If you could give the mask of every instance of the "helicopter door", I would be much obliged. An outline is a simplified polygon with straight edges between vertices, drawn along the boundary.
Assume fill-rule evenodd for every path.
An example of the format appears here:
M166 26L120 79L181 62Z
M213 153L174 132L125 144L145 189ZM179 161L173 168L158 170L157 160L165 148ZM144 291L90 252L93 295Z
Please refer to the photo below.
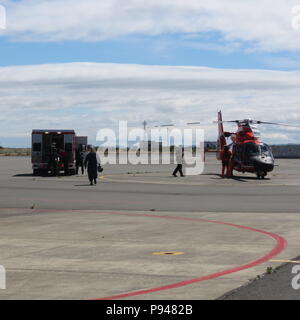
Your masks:
M239 145L235 145L234 148L235 160L240 164L244 163L243 162L244 156L244 148L242 143L242 145L238 144Z
M251 144L243 144L243 164L246 166L250 166L251 164L250 159L251 149L253 147L249 145Z

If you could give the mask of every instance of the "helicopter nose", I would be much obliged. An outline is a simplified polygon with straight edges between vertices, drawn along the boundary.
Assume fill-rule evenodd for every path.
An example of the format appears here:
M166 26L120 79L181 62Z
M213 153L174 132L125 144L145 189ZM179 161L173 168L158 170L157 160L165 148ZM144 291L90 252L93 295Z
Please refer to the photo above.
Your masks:
M265 172L269 172L273 171L274 167L274 160L270 157L257 157L253 159L253 161L254 165L258 172L259 171Z

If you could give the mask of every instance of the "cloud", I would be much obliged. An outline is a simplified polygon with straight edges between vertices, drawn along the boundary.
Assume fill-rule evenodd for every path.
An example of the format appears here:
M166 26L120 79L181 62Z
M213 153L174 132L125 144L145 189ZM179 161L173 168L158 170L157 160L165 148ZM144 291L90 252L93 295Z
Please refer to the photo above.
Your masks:
M265 132L264 137L269 139L273 139L277 141L279 143L283 142L283 143L288 140L289 140L289 138L287 134L277 133L266 133Z
M295 51L300 50L299 31L292 28L292 22L295 17L292 12L292 8L296 5L295 0L196 0L150 0L146 1L132 0L27 0L14 1L3 0L8 12L8 29L3 34L16 41L100 41L135 35L152 36L169 34L191 36L217 34L220 39L219 43L208 44L208 49L219 50L223 48L227 51L244 49L250 51L256 50L263 51L280 51L284 50ZM202 47L208 41L195 39L190 41Z
M300 81L300 72L296 71L232 70L216 69L200 67L177 67L87 63L70 63L45 65L6 67L0 68L0 122L0 139L3 143L13 137L27 137L29 146L31 129L36 128L71 128L76 130L78 134L89 135L91 139L95 139L98 130L102 128L115 128L120 120L128 120L130 125L142 127L142 122L146 119L150 125L169 123L181 124L193 121L201 121L206 131L206 139L216 139L216 127L212 123L218 110L222 108L225 119L241 119L249 117L260 120L285 122L298 125L300 117L300 91L298 90ZM265 132L279 135L265 136L268 142L276 142L276 137L287 142L294 142L300 132L291 128L268 127Z

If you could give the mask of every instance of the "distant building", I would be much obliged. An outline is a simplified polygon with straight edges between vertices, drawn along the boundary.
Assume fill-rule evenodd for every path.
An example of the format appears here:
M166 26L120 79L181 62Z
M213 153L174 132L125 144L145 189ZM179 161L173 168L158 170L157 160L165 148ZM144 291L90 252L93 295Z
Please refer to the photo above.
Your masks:
M287 144L289 145L273 145L271 146L273 154L275 158L300 158L300 145L292 145Z

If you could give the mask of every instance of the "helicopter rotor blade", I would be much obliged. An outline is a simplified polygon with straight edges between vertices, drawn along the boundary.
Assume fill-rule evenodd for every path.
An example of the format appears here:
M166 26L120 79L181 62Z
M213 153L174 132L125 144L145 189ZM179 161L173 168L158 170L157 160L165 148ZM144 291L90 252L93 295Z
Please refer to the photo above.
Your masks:
M238 120L233 120L231 121L215 121L212 123L239 123L243 121Z
M173 124L162 124L164 125L159 125L153 126L156 128L161 128L172 127L176 126Z
M253 123L262 124L274 125L283 126L289 127L300 128L300 126L285 124L281 123L269 122L260 121L252 120Z
M236 124L242 123L240 124L247 122L250 124L265 124L272 125L283 126L287 127L300 128L300 126L285 124L281 123L269 122L262 121L249 119L244 119L246 120L241 120L223 121L214 121L214 123L238 123Z
M202 123L200 122L188 122L190 123L186 123L186 125L199 125Z

